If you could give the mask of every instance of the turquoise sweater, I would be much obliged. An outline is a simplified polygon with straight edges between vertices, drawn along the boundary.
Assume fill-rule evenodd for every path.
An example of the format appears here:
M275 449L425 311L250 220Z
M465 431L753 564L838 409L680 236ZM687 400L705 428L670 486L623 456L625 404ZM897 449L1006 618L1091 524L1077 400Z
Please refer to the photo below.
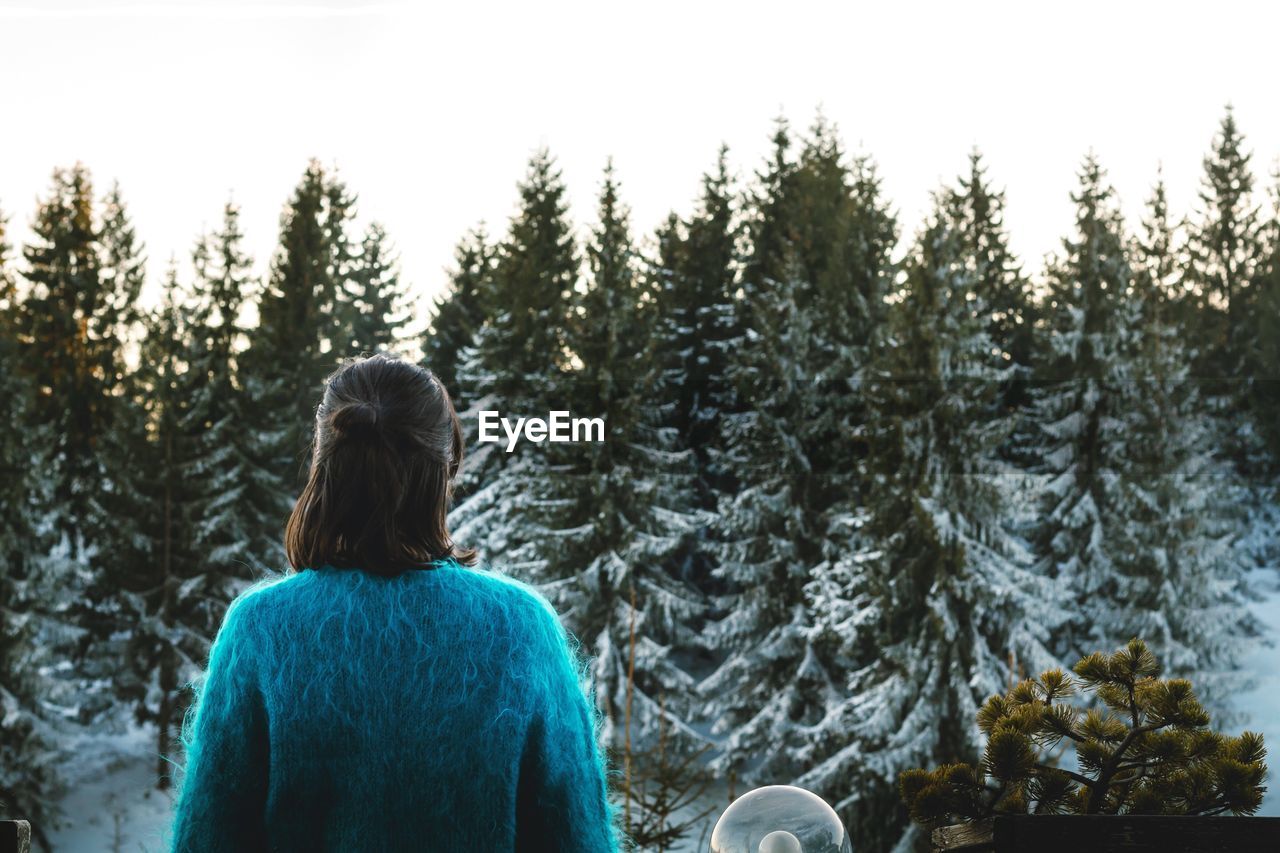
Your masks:
M590 853L618 850L621 838L617 810L607 799L607 767L596 742L600 720L585 691L585 661L546 599L529 586L506 576L445 561L392 578L326 566L254 587L233 602L210 653L208 669L186 731L187 763L176 804L172 838L174 851L556 851Z

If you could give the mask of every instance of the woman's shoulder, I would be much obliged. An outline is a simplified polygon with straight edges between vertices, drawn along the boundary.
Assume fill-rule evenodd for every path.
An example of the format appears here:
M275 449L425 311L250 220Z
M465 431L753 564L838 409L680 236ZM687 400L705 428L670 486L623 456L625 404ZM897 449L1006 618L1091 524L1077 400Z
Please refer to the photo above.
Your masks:
M463 594L481 604L488 605L521 616L530 621L538 621L547 617L558 618L550 601L533 585L490 565L469 567L450 561L442 564L441 569L449 574Z
M229 603L224 619L225 624L257 622L261 619L265 611L269 611L290 588L298 585L303 579L299 573L271 573L242 589Z

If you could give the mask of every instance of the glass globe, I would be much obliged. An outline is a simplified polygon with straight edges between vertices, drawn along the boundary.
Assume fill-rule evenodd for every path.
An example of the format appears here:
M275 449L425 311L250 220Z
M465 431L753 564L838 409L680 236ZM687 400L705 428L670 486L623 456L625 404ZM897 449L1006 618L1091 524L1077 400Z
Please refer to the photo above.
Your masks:
M711 853L852 853L851 842L836 812L820 797L804 789L787 785L773 785L755 789L736 799L719 818L712 832L710 844Z

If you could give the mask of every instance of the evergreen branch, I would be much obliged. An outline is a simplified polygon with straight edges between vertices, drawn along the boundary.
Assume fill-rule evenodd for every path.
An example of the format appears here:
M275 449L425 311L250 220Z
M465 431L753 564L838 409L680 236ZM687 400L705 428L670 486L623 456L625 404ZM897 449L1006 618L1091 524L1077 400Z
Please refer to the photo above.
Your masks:
M1081 774L1063 769L1049 766L1042 763L1037 763L1034 768L1042 772L1057 773L1062 773L1078 783L1090 788L1095 784L1095 780Z

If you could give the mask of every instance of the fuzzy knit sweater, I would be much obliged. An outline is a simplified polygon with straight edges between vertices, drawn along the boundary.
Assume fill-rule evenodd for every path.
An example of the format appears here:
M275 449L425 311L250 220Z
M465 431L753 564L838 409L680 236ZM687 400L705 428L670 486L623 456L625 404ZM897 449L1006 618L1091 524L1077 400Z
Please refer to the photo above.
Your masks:
M600 719L587 693L585 660L548 601L530 586L503 575L446 560L390 578L332 566L302 571L253 588L233 601L210 653L208 668L186 727L187 760L175 807L171 848L180 851L548 851L614 853L622 840L617 809L607 798L608 769L597 744Z

